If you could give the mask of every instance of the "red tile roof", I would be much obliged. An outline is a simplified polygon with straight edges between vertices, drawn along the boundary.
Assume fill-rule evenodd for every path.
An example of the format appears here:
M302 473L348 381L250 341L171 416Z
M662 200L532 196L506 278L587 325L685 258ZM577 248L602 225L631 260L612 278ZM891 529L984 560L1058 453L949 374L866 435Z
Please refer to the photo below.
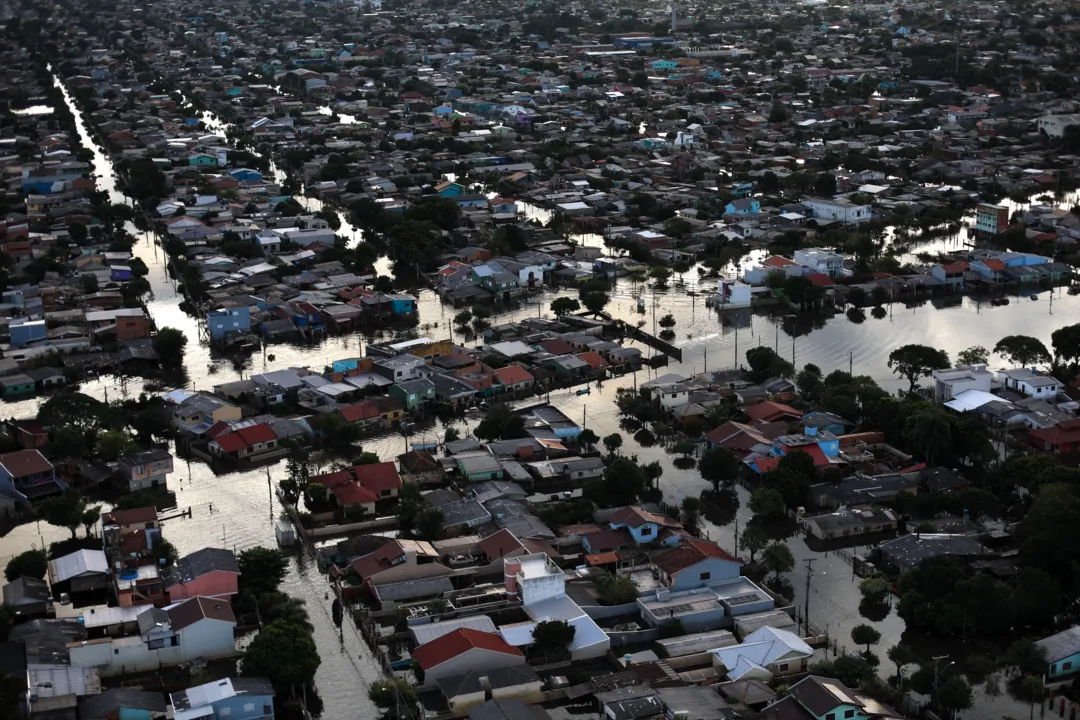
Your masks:
M380 414L377 408L370 402L365 401L358 403L342 406L337 410L344 420L349 423L378 418Z
M624 527L613 530L604 530L597 532L582 534L582 541L587 540L590 551L594 553L635 546L634 540L628 529Z
M515 364L511 364L504 367L500 368L494 370L494 374L498 381L504 385L511 385L519 383L527 382L534 379L532 375L520 365Z
M765 422L771 422L785 418L797 419L802 417L802 412L788 405L771 401L766 401L743 408L743 412L752 419Z
M352 482L353 478L349 472L345 470L341 470L314 476L309 478L309 482L318 483L329 489L333 488L339 485Z
M235 624L236 620L229 601L199 596L183 602L167 611L173 631L177 631L194 624L205 618L223 621Z
M617 524L623 523L632 528L639 527L649 522L653 523L659 526L676 527L681 527L681 525L667 516L656 514L636 506L627 506L622 508L612 515L610 519L610 523Z
M654 563L667 574L671 576L696 564L707 559L718 559L741 564L740 560L721 548L716 543L690 538L683 538L679 546L660 554L654 559Z
M577 354L579 358L587 363L591 368L601 368L608 367L609 365L608 361L595 351L587 351Z
M0 463L8 472L14 478L52 471L54 466L37 450L21 450L0 455Z
M1036 439L1049 446L1065 445L1080 442L1080 420L1069 420L1050 427L1033 430L1030 434L1031 439Z
M564 340L560 338L554 338L539 343L541 348L554 355L565 355L574 352L574 347Z
M512 532L507 529L503 529L483 539L478 543L478 547L488 559L493 560L512 555L524 549L522 544Z
M105 524L129 525L129 524L153 522L157 521L158 515L155 506L148 506L127 510L119 509L113 510L103 514L102 519Z
M797 264L792 260L781 256L773 255L766 259L762 264L765 266L777 268L793 267Z
M227 453L237 452L248 446L239 434L234 432L229 432L217 436L214 440L223 451Z
M276 440L277 437L272 428L267 423L261 423L256 425L245 427L235 431L244 441L248 446L260 443L265 443Z
M984 266L991 270L1000 271L1006 267L1004 262L1000 260L996 259L986 259L982 261Z
M353 466L353 472L358 482L364 487L378 494L385 490L401 489L402 481L395 464L391 462L381 462L372 464Z
M823 273L808 273L803 276L814 285L820 287L829 287L835 284L831 277Z
M377 501L377 497L374 492L355 483L350 482L334 486L330 491L342 506L346 507L351 505L372 504Z
M522 652L515 647L510 645L497 634L483 632L467 628L461 628L415 648L411 654L413 658L425 672L472 649L478 649L505 654L510 657L524 659ZM507 664L516 664L508 660Z

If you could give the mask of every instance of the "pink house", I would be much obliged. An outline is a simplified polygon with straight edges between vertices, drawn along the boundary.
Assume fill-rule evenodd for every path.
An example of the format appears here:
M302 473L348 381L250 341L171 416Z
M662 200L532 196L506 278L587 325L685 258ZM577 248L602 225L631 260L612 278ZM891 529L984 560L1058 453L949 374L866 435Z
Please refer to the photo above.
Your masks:
M224 598L238 593L239 569L233 552L226 549L204 548L180 559L170 571L166 581L166 589L171 603L198 596Z

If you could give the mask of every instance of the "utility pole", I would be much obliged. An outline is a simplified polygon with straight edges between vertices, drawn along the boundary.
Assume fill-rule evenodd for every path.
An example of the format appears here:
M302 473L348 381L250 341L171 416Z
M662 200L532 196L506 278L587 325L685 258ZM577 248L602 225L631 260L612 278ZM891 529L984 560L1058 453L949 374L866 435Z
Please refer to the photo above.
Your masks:
M936 710L937 707L939 673L938 664L940 660L950 657L946 654L933 657L934 665L933 703ZM954 663L952 661L941 670L946 669Z
M849 351L849 375L853 375L853 351Z
M815 558L807 558L805 560L807 571L805 590L804 627L804 633L808 636L810 631L809 616L809 596L812 573L812 566Z

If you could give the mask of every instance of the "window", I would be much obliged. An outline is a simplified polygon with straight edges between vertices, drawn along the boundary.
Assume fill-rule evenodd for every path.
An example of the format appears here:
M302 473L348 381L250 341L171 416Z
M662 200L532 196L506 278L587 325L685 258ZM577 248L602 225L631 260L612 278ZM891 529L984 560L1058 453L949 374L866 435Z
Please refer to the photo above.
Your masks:
M788 663L783 663L778 666L779 671L787 671L789 666Z
M255 709L255 704L253 703L245 703L244 706L244 711L247 712L253 712Z
M844 716L846 718L853 718L855 714L855 710L853 709L847 709Z
M829 713L825 716L825 720L836 720L835 715L835 713Z
M640 535L645 536L651 536L653 533L653 528L648 525L644 525L640 531Z
M226 716L231 715L231 707L221 707L217 713L222 716Z
M1064 671L1071 669L1072 663L1071 661L1066 661L1061 664L1061 670Z

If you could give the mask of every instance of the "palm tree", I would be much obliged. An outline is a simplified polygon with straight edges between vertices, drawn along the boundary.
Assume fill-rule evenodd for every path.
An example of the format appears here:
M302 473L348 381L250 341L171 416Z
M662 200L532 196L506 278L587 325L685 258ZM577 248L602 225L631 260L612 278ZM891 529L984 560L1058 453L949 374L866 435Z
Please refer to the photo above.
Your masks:
M908 418L904 426L903 435L905 442L911 447L921 448L929 465L933 465L936 459L949 450L952 444L952 425L949 417L940 408L933 406L919 411Z
M281 592L264 593L259 599L259 609L263 626L277 622L302 626L310 633L314 629L305 606L305 602L301 599L289 597Z

